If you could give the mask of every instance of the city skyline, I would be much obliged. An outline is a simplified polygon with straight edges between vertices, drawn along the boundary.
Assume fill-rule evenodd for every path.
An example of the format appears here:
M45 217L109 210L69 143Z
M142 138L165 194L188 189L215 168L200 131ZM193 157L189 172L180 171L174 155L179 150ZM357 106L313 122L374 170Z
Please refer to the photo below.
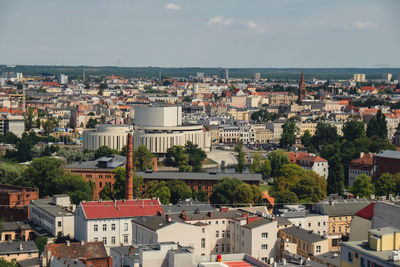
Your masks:
M400 6L399 1L335 1L334 3L326 1L258 1L246 2L219 1L215 3L210 1L159 1L145 2L121 0L113 1L53 1L45 0L38 2L21 0L15 1L7 1L0 2L0 23L10 26L0 28L0 35L8 37L0 39L0 63L5 64L122 66L199 67L225 67L230 68L267 67L301 67L308 68L331 67L359 67L363 68L380 67L399 67L400 53L397 48L400 38L400 30L396 28L400 21L395 15Z

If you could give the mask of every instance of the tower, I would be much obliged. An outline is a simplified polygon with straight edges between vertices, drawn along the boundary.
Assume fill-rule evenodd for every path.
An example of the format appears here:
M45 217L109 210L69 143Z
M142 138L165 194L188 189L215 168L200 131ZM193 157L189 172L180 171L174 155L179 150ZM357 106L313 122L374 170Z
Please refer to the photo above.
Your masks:
M132 133L129 133L127 137L127 148L126 167L126 175L125 194L125 199L130 200L134 199L133 198L133 156L132 137Z
M304 79L304 71L302 70L301 78L299 84L298 99L297 103L300 105L302 104L302 100L305 98L306 92L305 84Z

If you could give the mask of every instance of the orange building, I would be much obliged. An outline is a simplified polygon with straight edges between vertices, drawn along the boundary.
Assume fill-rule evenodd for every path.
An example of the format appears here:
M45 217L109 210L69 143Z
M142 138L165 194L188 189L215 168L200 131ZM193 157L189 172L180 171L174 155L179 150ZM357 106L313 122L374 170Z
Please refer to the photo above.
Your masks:
M30 201L39 199L39 190L36 188L18 186L2 184L0 186L0 213L6 215L6 220L23 220L29 218L29 209L28 209Z

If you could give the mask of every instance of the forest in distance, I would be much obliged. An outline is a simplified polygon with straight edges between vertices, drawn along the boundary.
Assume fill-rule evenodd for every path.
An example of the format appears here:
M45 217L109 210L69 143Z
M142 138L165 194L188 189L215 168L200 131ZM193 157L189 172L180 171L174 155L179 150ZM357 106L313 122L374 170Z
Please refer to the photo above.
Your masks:
M189 76L195 76L197 72L204 73L204 76L219 75L222 68L178 67L129 67L107 66L66 66L44 65L0 65L0 72L20 72L25 75L34 76L57 76L62 73L68 75L70 79L82 79L84 70L87 78L95 76L100 77L104 77L112 75L121 76L128 78L160 78L189 78ZM392 73L395 79L400 73L400 68L304 68L304 74L306 79L316 78L317 79L352 79L355 73L362 73L366 74L367 79L382 79L382 75L386 73ZM298 80L300 74L303 69L299 68L229 68L229 78L253 78L255 73L260 73L262 79L269 78L267 79Z

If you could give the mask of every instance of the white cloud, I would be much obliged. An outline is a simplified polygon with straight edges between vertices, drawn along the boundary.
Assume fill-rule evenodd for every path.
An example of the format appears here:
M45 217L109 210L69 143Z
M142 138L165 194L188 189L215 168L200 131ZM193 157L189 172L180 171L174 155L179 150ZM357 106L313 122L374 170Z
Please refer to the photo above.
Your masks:
M247 22L246 23L247 27L255 29L253 28L256 28L256 24L252 21L249 21Z
M356 29L360 30L367 29L374 29L379 28L379 25L373 22L363 21L358 21L360 20L356 21L355 21L349 24L344 24L343 27L344 28L348 30L351 29Z
M180 6L173 3L169 3L165 5L165 9L170 10L180 10L181 8Z
M229 25L233 23L233 19L229 18L226 18L222 16L217 16L213 18L208 19L207 25Z

